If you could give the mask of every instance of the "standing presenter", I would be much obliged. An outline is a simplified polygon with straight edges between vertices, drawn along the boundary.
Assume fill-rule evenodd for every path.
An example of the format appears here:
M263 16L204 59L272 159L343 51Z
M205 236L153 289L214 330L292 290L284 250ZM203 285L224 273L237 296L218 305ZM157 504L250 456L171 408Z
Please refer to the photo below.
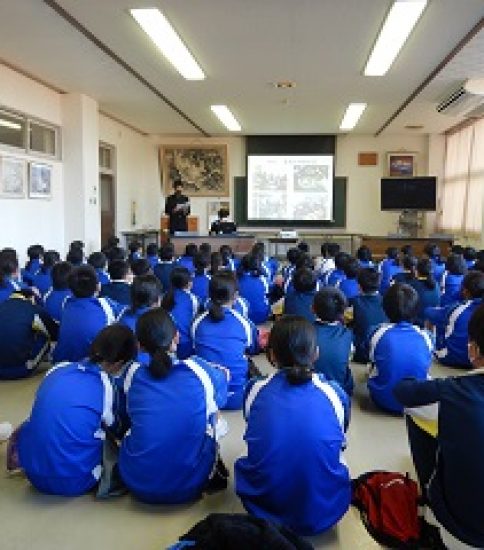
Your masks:
M165 212L169 217L169 231L172 236L175 232L188 231L188 226L187 218L190 211L190 207L189 198L182 194L183 184L181 180L175 180L173 184L174 189L174 193L167 197L165 205Z

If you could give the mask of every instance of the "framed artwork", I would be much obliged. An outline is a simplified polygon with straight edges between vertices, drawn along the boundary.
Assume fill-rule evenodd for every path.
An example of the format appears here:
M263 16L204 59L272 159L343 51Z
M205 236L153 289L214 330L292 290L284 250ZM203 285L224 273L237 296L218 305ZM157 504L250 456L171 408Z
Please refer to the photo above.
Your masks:
M211 225L214 221L218 219L218 211L222 208L226 208L230 213L230 204L228 200L208 200L207 203L208 214L207 217L208 226L208 230L210 230Z
M193 197L214 196L229 196L229 187L227 157L227 145L176 145L174 146L165 146L160 149L164 192L166 197L173 193L173 181L180 179L184 185L183 194Z
M359 152L358 155L358 166L377 166L378 164L378 153L376 152Z
M25 160L6 156L0 156L0 198L21 198L25 197L26 177L26 164Z
M411 177L416 175L416 153L395 152L397 153L387 153L388 161L388 177Z
M30 162L29 165L29 198L38 198L49 199L52 195L52 167L53 166L34 162Z

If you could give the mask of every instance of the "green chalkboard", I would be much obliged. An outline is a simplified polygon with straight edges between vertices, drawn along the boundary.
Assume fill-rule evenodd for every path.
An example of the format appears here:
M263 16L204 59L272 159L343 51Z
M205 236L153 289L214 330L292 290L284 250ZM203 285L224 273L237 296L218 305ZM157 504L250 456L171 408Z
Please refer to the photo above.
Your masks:
M271 227L292 228L296 227L307 228L329 227L330 228L346 228L346 193L347 177L336 177L334 180L333 207L334 219L331 221L304 221L298 222L282 220L273 220L261 221L247 220L247 181L246 177L234 177L234 217L235 221L238 226L254 227Z

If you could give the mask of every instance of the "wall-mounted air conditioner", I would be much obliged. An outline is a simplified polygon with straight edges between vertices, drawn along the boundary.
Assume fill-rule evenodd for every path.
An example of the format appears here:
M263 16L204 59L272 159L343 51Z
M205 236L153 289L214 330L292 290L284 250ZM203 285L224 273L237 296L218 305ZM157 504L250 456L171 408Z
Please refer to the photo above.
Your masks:
M478 80L468 80L457 88L436 106L437 111L442 114L454 116L462 116L467 118L484 116L484 95L477 93L480 89L474 85Z

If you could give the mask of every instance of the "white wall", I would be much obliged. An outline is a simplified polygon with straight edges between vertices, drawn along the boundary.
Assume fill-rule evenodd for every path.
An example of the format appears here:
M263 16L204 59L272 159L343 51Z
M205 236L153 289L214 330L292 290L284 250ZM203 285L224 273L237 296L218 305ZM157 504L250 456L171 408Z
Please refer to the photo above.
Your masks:
M39 243L46 247L55 249L63 253L65 249L64 226L64 216L63 167L62 162L33 155L27 155L0 145L0 155L7 155L25 159L27 161L37 161L46 163L52 166L52 196L51 200L26 198L20 199L0 199L0 248L7 246L15 248L19 253L21 262L25 262L25 251L30 244ZM61 95L0 64L0 105L11 109L20 111L56 125L62 125Z

